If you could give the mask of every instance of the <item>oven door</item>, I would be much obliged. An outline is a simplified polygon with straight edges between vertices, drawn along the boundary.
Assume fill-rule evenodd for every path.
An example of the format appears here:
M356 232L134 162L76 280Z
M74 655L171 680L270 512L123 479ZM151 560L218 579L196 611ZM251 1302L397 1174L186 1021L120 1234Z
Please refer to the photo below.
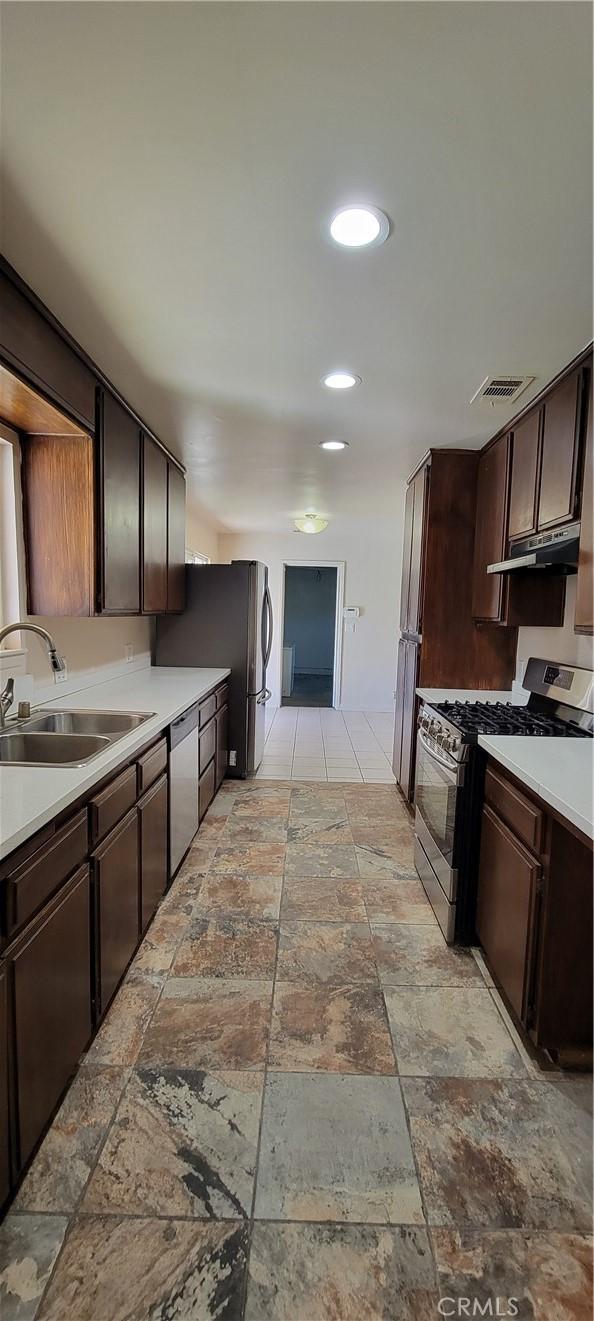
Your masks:
M464 780L465 766L456 762L443 750L433 748L425 738L423 732L419 729L417 741L415 796L415 831L448 899L453 900L456 894L457 880L457 871L454 866L455 828L459 796Z

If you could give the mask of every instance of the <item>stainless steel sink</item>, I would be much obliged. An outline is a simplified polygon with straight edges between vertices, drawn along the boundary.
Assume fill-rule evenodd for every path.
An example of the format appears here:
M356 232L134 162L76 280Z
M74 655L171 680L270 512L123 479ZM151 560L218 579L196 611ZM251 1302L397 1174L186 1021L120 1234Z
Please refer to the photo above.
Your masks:
M82 710L42 710L28 718L9 724L0 734L0 764L26 766L79 766L93 759L110 745L151 718L156 713L86 711Z
M19 731L5 733L0 736L0 764L77 766L85 763L109 746L111 740L106 736L83 734L72 734L40 733Z
M120 735L137 727L150 717L150 713L100 712L72 710L61 710L34 715L23 723L21 728L28 732L70 734L104 734L108 736Z

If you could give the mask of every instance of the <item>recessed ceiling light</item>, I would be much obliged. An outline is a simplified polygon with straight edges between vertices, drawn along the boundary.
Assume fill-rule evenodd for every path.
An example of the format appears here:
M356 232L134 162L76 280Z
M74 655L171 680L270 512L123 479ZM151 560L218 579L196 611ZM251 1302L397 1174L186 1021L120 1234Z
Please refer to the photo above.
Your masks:
M342 208L334 214L330 223L330 234L334 241L341 246L356 248L367 246L377 246L386 241L390 232L390 223L386 214L377 208L365 205Z
M322 378L323 384L328 388L338 390L350 389L361 382L361 378L347 371L335 371L328 374Z
M320 442L320 447L325 450L332 451L339 451L348 447L348 442L341 440L334 440L331 439Z

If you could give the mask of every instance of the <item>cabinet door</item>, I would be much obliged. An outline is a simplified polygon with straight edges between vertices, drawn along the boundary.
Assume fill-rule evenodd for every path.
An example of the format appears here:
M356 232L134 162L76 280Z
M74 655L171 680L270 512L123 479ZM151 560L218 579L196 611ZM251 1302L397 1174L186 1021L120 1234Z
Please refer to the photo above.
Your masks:
M140 432L133 418L108 391L98 390L98 430L100 579L99 596L101 612L127 615L140 613Z
M42 1133L72 1074L91 1034L90 919L89 868L85 865L76 874L51 905L44 909L6 953L11 975L15 1036L18 1138L20 1166L24 1164Z
M144 796L137 805L139 824L141 916L141 931L145 930L154 913L167 885L168 875L168 809L167 776L163 775Z
M545 528L571 521L577 514L577 485L579 449L579 423L582 371L576 371L561 383L544 405L540 490L538 512L538 529Z
M590 369L589 377L587 431L586 435L579 558L577 580L577 593L575 613L575 629L579 632L590 633L594 632L594 583L593 568L594 546L593 534L594 478L594 445L593 441L594 429L593 373Z
M104 1013L139 942L139 879L138 818L135 807L92 856L96 942L96 1010L99 1017Z
M8 1041L8 983L6 962L0 965L0 1211L10 1192L10 1145L9 1122Z
M144 613L151 614L165 613L167 606L167 531L168 509L168 461L163 451L147 436L143 436L143 479L142 524L143 528L142 583L142 608Z
M0 322L0 339L3 357L16 366L18 373L92 431L94 423L94 406L95 380L89 368L24 292L6 273L0 271L0 303L2 307Z
M414 503L411 542L410 572L407 621L406 631L413 634L421 633L422 629L423 601L423 573L425 526L425 510L429 469L426 464L416 476L412 484L414 491Z
M486 570L489 564L501 561L505 554L508 493L510 437L506 434L481 455L478 468L477 498L473 574L472 614L474 619L498 622L502 615L504 584L501 574L488 575Z
M531 955L537 891L541 872L540 864L528 851L488 806L483 806L476 924L478 935L490 968L520 1020L525 1023L527 1019Z
M408 631L408 617L411 559L411 553L415 492L414 484L412 481L407 487L405 501L404 522L403 553L401 583L400 614L400 628L403 633Z
M533 534L536 530L537 523L540 441L542 412L539 410L526 418L513 432L512 448L510 500L508 534L510 539L525 537Z
M215 790L217 792L226 774L228 762L228 707L226 705L217 712L216 719L216 763Z
M399 784L405 797L412 803L414 796L414 787L417 703L416 690L418 674L419 648L414 642L406 641L401 644L399 660L402 671L402 682L398 686L401 693L400 706L401 735L399 765L395 772Z
M186 495L184 474L174 464L168 463L168 566L167 589L167 611L172 612L182 612L185 606L185 503Z

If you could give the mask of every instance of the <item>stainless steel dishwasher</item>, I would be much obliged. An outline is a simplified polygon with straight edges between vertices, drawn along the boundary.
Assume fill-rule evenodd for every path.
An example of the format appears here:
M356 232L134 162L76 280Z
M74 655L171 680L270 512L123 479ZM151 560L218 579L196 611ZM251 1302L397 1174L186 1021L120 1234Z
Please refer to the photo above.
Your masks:
M199 797L198 793L199 779L199 709L197 703L171 724L170 732L170 802L169 825L170 847L170 871L173 876L198 829L199 821Z

